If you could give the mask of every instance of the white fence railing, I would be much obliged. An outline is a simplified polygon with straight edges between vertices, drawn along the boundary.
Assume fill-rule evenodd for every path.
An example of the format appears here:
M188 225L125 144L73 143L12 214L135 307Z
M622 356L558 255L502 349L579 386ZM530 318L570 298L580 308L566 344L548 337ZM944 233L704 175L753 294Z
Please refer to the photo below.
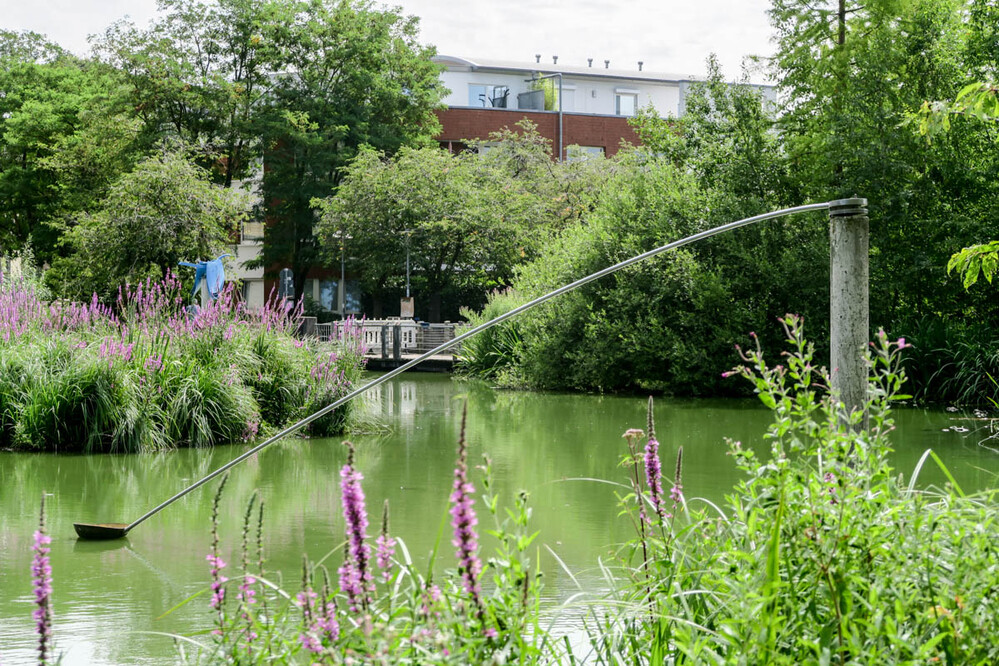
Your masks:
M377 320L368 319L359 322L362 330L363 341L370 356L386 358L401 358L402 354L421 354L429 351L455 337L455 324L450 323L434 324L392 317L387 319ZM338 337L338 322L314 324L315 335L322 341L328 341ZM454 350L449 350L444 354L451 355Z

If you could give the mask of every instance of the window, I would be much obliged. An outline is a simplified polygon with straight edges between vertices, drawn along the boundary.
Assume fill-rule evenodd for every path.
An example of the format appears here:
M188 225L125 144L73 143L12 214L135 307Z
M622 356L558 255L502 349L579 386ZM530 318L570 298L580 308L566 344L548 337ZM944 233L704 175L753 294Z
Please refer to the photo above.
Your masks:
M616 98L616 107L615 111L617 115L626 116L635 116L637 109L637 93L633 92L617 92L615 96Z
M329 311L339 311L338 303L337 280L324 279L319 282L319 304L325 309Z
M324 279L319 282L319 303L321 307L328 311L342 314L339 307L339 279ZM359 280L346 280L345 309L347 314L356 314L361 312L361 293Z
M508 104L510 92L509 87L483 84L469 84L469 106L477 107L496 108L508 108Z
M602 157L605 153L604 147L600 146L586 146L574 145L569 147L567 160L570 162L581 161L594 157Z

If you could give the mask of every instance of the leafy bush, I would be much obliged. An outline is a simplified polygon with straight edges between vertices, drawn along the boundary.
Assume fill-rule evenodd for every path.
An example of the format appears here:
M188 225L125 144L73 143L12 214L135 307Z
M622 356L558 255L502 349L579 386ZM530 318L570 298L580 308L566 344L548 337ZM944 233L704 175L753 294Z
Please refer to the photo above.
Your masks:
M578 289L528 313L516 324L522 340L512 376L535 388L602 390L648 390L687 395L716 395L737 392L718 378L734 341L747 330L761 329L791 307L821 317L828 308L828 289L824 278L814 279L815 270L806 271L798 263L821 264L825 255L813 255L812 244L802 241L822 227L806 219L751 227L642 262ZM567 229L536 261L521 270L513 288L525 298L533 298L608 266L664 244L761 210L750 208L737 209L726 194L702 187L692 175L663 160L646 159L641 168L625 170L615 177L586 223ZM788 273L803 276L793 290L782 276Z
M918 400L935 401L967 405L989 403L995 406L999 401L999 384L994 380L999 379L999 340L992 326L981 323L969 323L958 320L925 317L908 327L906 338L913 346L906 359L906 371L912 382L912 392Z
M869 357L871 372L870 397L864 409L848 412L827 393L828 376L813 364L813 349L804 342L799 318L784 319L791 350L780 365L767 366L759 347L744 354L747 365L731 372L749 379L762 400L774 411L770 459L762 460L737 441L729 444L734 461L747 475L722 506L683 497L678 460L670 512L660 509L666 501L652 484L639 481L643 461L650 480L657 477L656 441L650 415L649 441L644 457L632 449L625 461L634 471L631 495L621 498L639 526L639 539L623 552L630 582L624 595L629 611L591 623L594 646L605 663L950 663L984 664L999 661L999 648L994 639L999 527L992 513L997 491L967 497L953 479L946 488L916 489L920 467L931 458L952 478L930 450L907 482L889 466L890 402L900 398L902 340L890 342L882 332Z
M479 333L464 341L456 355L456 368L459 373L483 379L492 379L504 374L507 378L500 381L506 384L517 383L507 374L515 371L520 358L522 340L518 321L509 320ZM486 304L480 313L468 308L462 308L461 313L468 323L461 332L481 325L518 307L528 300L510 289L501 291L496 289L488 295Z

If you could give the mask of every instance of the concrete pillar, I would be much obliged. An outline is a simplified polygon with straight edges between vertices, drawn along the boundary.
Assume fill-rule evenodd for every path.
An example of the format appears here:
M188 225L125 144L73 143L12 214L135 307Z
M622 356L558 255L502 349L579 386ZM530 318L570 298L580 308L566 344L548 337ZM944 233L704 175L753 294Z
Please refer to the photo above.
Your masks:
M869 220L867 214L867 200L861 197L830 202L830 267L831 341L830 367L832 387L848 410L863 407L867 398L867 369L864 359L870 337L869 308Z

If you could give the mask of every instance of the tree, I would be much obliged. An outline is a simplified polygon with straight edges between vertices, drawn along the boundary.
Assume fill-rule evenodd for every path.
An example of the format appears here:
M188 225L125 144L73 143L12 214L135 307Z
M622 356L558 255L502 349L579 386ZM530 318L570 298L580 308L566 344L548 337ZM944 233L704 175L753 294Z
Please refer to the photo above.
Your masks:
M310 0L288 4L286 20L274 34L283 69L256 126L265 143L266 163L263 180L263 193L268 221L259 265L269 269L292 268L298 298L302 294L306 273L321 260L313 230L316 217L311 201L331 194L341 181L341 171L365 144L390 155L405 145L427 145L439 126L433 111L443 95L438 79L439 68L430 59L435 50L417 43L417 18L401 16L397 10L381 9L366 0Z
M227 187L253 170L261 142L254 132L255 117L268 95L272 78L281 68L274 45L282 22L288 19L285 2L246 0L158 0L162 16L143 30L124 20L111 26L96 45L105 60L123 72L129 83L129 95L149 132L158 137L170 136L194 148L198 164L210 170L217 182Z
M780 129L793 173L798 175L805 198L819 201L860 195L871 201L871 319L875 324L911 331L928 317L960 316L973 306L979 317L992 318L999 314L993 304L977 301L946 280L944 268L954 247L964 246L987 228L994 216L996 158L984 131L966 125L928 146L905 120L924 100L951 98L965 83L970 70L966 44L965 3L949 0L881 0L863 3L844 0L815 6L802 0L775 0L771 14L779 44L773 63L784 101Z
M120 174L130 169L143 147L138 138L138 124L120 94L121 79L115 71L97 62L77 59L32 33L0 32L0 151L0 252L17 252L29 246L40 261L51 261L66 217L100 199Z
M248 201L243 193L213 184L207 171L193 164L181 151L165 151L161 154L148 158L114 184L109 195L96 210L79 215L65 242L72 252L68 257L57 259L46 278L62 295L87 299L93 292L106 299L117 293L120 284L140 282L148 278L159 279L171 271L176 272L178 261L214 258L225 250L238 223L247 211Z
M351 264L361 277L363 290L373 297L376 317L387 298L401 294L406 257L410 258L413 285L426 319L440 321L443 303L449 317L457 312L458 305L471 299L479 302L488 290L507 283L515 266L529 249L534 254L529 222L525 220L535 208L532 196L508 186L509 182L483 165L476 154L453 156L440 148L403 149L392 159L370 149L362 150L348 168L336 196L317 202L323 214L317 230L329 264L339 263L339 238L346 238Z
M377 317L381 303L402 294L405 256L410 255L413 290L422 316L432 321L457 317L460 306L479 307L489 291L510 284L517 267L536 258L547 241L591 211L600 189L618 167L616 162L597 157L565 164L552 161L550 142L542 137L534 124L524 120L513 129L505 128L482 142L472 142L472 150L454 156L440 148L402 149L392 158L372 150L362 150L346 169L336 196L315 202L322 215L317 229L327 265L340 264L340 238L348 238L346 250L353 270L361 276L363 290L373 297Z

